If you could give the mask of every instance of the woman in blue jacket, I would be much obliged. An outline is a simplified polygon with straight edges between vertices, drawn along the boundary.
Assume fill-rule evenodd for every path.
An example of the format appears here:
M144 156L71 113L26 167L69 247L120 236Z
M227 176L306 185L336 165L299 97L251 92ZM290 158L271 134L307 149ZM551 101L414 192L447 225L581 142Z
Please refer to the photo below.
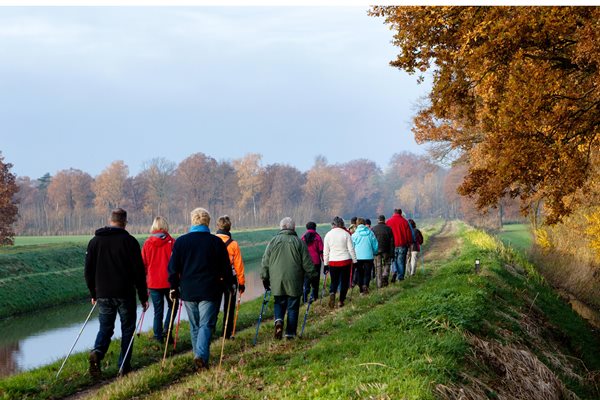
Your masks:
M358 218L356 231L352 235L352 239L356 254L357 260L356 268L357 280L361 294L368 294L368 290L373 267L374 266L373 261L378 249L378 242L374 234L365 224L365 220L362 218Z

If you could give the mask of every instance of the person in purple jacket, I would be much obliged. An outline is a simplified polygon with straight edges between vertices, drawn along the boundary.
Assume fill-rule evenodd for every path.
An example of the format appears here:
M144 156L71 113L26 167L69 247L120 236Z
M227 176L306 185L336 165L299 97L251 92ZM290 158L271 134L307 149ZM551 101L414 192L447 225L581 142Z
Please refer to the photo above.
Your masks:
M303 301L306 303L312 287L312 294L311 296L315 301L318 297L318 293L323 252L323 242L321 236L316 231L316 222L309 222L305 225L307 230L301 239L308 247L310 257L313 263L316 273L315 278L310 279L306 276L304 280Z

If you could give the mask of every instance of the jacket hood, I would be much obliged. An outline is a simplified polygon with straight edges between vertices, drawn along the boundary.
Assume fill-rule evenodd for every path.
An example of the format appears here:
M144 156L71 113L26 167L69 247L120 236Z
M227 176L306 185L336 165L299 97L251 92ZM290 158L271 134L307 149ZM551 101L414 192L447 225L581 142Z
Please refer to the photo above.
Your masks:
M116 227L106 226L107 227L100 228L95 231L95 235L98 236L106 236L119 235L128 234L128 233L124 228L120 228Z
M368 236L370 232L370 229L366 226L361 224L360 226L359 224L355 232L356 233L362 236Z
M280 230L279 234L282 235L280 234L286 235L290 235L297 236L297 234L295 230L285 229L284 230Z
M155 231L148 237L147 241L149 244L155 247L161 247L168 244L172 243L173 241L172 237L166 232L162 231Z

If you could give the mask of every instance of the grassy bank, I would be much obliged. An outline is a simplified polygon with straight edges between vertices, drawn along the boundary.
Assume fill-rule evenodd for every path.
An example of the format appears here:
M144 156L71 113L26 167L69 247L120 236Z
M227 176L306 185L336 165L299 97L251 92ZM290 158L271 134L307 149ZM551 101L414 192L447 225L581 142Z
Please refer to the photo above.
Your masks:
M526 252L530 250L533 244L533 236L530 224L506 224L497 235L506 246L511 247Z
M20 238L21 246L0 249L0 318L16 315L41 308L50 307L87 297L88 293L83 276L83 270L87 243L91 237L75 236L66 236L62 237L42 237ZM279 230L275 229L262 229L253 231L242 231L233 234L240 243L245 261L249 269L255 268L259 262L267 242ZM142 246L147 236L141 236L137 238ZM22 244L27 241L38 244Z
M517 254L482 232L462 228L456 233L461 250L445 252L440 249L443 240L430 244L430 250L447 256L430 261L431 268L411 279L363 297L356 294L348 306L334 311L316 305L312 311L305 338L292 341L276 341L271 339L271 325L261 334L258 347L250 346L253 329L242 331L236 341L226 343L224 368L197 375L190 373L191 355L174 357L163 372L156 364L90 393L89 398L111 399L148 398L152 399L225 398L255 399L274 398L314 399L395 398L410 399L459 398L464 391L483 398L505 397L534 399L551 398L569 398L572 392L585 399L596 399L599 395L589 372L600 370L600 354L597 337L583 321L573 313ZM483 273L475 274L472 267L475 257L483 261ZM215 343L211 349L214 358L219 354L219 344Z

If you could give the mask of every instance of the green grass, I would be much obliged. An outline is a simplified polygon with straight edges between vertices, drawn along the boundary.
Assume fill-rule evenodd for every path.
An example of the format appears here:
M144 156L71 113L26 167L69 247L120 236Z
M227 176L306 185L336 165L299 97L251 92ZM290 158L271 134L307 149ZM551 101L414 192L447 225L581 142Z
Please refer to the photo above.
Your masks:
M533 236L531 230L531 226L528 224L506 224L498 234L498 236L505 245L514 247L515 249L526 252L530 249L533 244Z

